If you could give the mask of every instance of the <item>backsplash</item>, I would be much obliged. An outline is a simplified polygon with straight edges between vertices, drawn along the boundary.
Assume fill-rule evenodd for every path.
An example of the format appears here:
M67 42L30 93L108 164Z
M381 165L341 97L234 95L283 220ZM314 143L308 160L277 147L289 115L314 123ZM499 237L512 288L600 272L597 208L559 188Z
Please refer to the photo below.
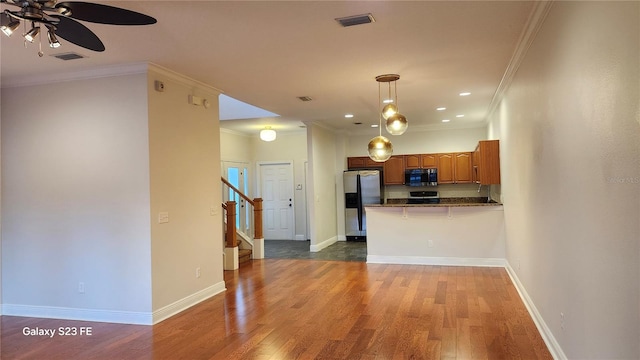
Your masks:
M385 186L385 199L394 198L406 198L410 197L409 191L439 191L439 198L454 197L487 197L489 194L489 186L484 185L480 187L480 191L478 192L479 184L441 184L434 187L410 187L403 185L389 185Z

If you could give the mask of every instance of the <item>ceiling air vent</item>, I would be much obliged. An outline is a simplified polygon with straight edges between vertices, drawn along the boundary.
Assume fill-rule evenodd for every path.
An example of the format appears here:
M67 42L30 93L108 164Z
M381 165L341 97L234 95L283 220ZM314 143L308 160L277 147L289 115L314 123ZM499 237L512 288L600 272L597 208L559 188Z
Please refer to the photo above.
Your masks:
M70 52L66 53L56 54L52 55L52 56L59 59L67 61L67 60L71 60L85 58L85 56L76 53Z
M308 96L299 96L298 99L304 102L312 101L312 98Z
M358 25L370 23L375 22L375 20L372 15L369 13L367 14L357 15L339 18L334 19L342 26L345 27Z

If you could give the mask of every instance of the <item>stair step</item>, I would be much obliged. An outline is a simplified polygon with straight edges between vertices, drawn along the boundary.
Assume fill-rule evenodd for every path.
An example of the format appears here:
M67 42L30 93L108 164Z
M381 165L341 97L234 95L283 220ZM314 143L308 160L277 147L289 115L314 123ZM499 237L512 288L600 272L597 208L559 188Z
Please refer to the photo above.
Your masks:
M239 263L243 263L251 260L251 258L252 250L248 249L239 249L238 252L238 261Z

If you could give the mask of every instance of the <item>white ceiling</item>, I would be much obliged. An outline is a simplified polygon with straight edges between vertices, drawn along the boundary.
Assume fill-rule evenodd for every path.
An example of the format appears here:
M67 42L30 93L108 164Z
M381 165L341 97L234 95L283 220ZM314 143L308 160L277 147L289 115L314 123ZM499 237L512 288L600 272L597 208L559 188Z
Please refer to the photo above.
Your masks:
M279 115L275 117L220 122L222 127L255 135L265 124L281 131L299 131L304 122L317 122L335 130L353 133L378 133L369 126L378 122L378 84L374 78L379 74L396 73L402 76L397 83L399 108L409 121L409 131L447 127L474 127L483 124L489 105L508 64L533 5L528 1L234 1L98 1L106 4L145 13L158 19L157 25L131 27L84 23L99 36L106 46L106 52L98 53L78 47L61 39L62 47L55 50L46 47L43 59L37 56L37 44L24 48L22 38L1 36L1 81L15 81L21 77L64 71L77 71L110 65L149 61L183 74L222 90L226 95ZM344 28L338 25L334 18L371 13L375 19L374 23ZM71 51L86 55L86 59L62 61L48 55ZM297 96L310 96L312 102L301 102ZM471 91L471 96L459 97L461 91ZM343 118L346 113L355 114L353 119ZM446 111L435 111L438 106L448 107ZM446 118L451 120L447 125L440 121Z

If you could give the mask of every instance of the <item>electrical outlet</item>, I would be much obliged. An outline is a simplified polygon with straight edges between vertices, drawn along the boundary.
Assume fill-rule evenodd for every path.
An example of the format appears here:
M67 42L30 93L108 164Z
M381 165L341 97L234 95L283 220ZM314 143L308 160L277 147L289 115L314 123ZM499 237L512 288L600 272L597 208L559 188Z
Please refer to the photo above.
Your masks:
M83 294L85 293L85 286L84 282L79 282L78 285L78 293Z
M560 314L560 325L562 330L564 330L565 321L564 314L562 311Z
M520 270L521 266L521 262L518 258L517 265L517 269Z
M202 268L198 267L196 269L196 278L200 278L201 274L201 269Z
M433 240L428 240L428 246L429 248L433 248L434 247L434 243Z
M210 216L216 216L217 214L217 208L212 206L211 208L210 206Z

